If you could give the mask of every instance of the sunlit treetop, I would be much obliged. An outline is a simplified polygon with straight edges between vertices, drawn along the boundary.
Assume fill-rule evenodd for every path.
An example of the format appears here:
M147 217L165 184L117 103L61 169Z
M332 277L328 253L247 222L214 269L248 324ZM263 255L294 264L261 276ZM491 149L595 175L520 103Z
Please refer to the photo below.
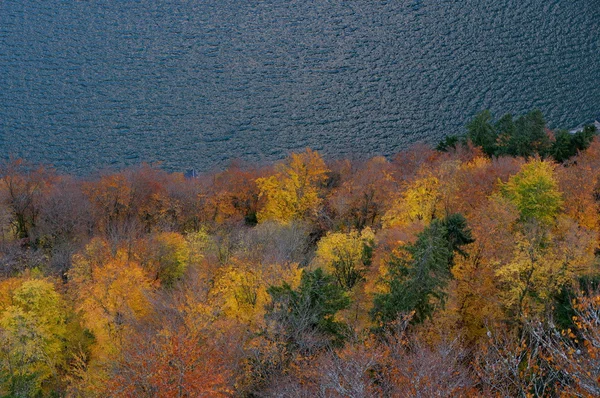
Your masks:
M322 202L321 191L327 178L328 167L317 152L308 149L302 153L294 153L284 162L277 166L275 175L257 179L256 182L260 190L260 194L265 200L265 205L257 214L259 222L267 220L275 220L286 223L296 219L315 217Z

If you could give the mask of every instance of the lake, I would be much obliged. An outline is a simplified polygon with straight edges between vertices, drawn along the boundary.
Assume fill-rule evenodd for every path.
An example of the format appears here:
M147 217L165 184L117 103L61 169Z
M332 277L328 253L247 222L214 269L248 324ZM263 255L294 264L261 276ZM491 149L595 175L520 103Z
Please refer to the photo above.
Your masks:
M403 0L387 1L181 0L57 1L1 0L0 5L0 153L54 165L61 171L84 174L106 167L117 168L141 162L161 162L164 168L173 172L193 168L202 171L226 166L233 159L263 163L283 158L291 151L311 147L331 157L390 155L418 141L435 142L446 134L460 132L471 115L487 107L496 113L522 113L536 107L544 112L551 127L569 128L600 115L600 0Z

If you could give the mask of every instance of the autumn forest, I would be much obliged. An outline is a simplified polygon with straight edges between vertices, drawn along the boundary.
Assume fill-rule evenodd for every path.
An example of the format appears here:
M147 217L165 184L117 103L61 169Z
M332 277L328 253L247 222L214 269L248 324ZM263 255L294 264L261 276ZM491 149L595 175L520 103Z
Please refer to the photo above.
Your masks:
M390 158L378 157L363 160L327 159L309 148L269 167L234 163L227 169L190 178L149 165L81 177L61 174L50 167L11 158L0 166L0 395L14 397L473 397L591 397L600 395L600 141L593 126L575 134L548 129L539 111L514 119L508 115L495 121L488 111L475 116L463 137L448 137L435 149L421 143Z

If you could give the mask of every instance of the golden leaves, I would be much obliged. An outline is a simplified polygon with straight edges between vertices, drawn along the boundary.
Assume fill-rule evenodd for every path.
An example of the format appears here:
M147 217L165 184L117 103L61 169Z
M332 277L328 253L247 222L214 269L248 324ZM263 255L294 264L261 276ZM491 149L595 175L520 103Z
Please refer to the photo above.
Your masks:
M322 201L321 190L327 176L328 169L320 155L308 148L305 152L298 154L292 153L285 163L278 165L276 174L269 177L256 179L256 183L260 190L260 196L266 199L265 205L257 215L259 222L267 220L276 220L285 224L292 220L315 216Z

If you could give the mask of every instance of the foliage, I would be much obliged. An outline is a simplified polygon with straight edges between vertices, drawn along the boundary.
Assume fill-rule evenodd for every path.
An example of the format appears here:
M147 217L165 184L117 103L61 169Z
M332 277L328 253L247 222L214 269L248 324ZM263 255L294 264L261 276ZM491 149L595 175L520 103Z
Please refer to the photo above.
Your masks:
M105 241L96 239L86 246L84 252L74 257L73 266L69 274L78 302L78 309L82 311L85 325L94 335L96 342L96 354L100 358L111 358L119 353L121 337L126 333L129 321L143 318L150 313L151 308L149 304L152 292L151 281L140 265L134 261L128 259L124 250L119 250L113 255Z
M515 236L515 248L510 261L499 266L496 271L498 282L504 286L503 291L500 295L506 308L515 315L520 316L524 313L533 314L548 310L553 298L560 293L562 289L571 287L576 280L577 276L589 275L593 267L594 262L593 251L593 237L581 230L568 219L561 218L559 232L552 233L543 225L532 223L526 225L522 232L517 232Z
M43 167L34 167L20 159L11 159L7 162L3 162L0 166L0 201L9 208L12 216L10 221L14 234L17 239L25 239L30 237L31 231L36 225L39 214L40 200L42 196L55 181L52 171L48 170Z
M551 223L559 211L563 203L562 196L558 188L558 184L554 174L554 167L550 162L542 161L536 159L524 165L519 173L511 177L507 183L502 185L502 191L503 195L513 202L520 212L523 221L536 220L545 223Z
M436 150L443 152L447 152L451 149L456 149L460 141L460 137L455 135L446 135L442 141L440 141L436 147Z
M34 279L23 282L21 286L14 290L12 299L13 304L4 310L0 318L0 351L2 358L2 382L3 390L16 397L36 396L42 392L45 384L52 382L57 383L57 374L65 364L65 348L66 328L65 312L61 297L56 291L53 284L45 280Z
M453 262L454 251L461 253L461 246L471 243L472 239L463 217L459 215L453 215L443 220L434 220L418 237L417 241L413 244L401 246L391 257L388 263L389 269L389 293L380 294L375 297L375 306L372 312L375 320L383 325L392 322L402 313L409 313L414 311L414 322L421 322L430 317L437 308L444 305L446 297L444 289L451 276L450 269Z
M224 267L217 273L211 293L213 298L225 315L238 321L252 325L262 325L266 307L270 302L270 296L267 292L268 286L273 283L283 281L294 287L298 285L302 272L294 263L285 268L277 265L263 265L259 267L254 267L245 261L233 259L230 264Z
M481 147L486 154L490 156L496 153L496 137L497 133L495 128L492 123L492 113L488 110L484 110L473 118L467 125L467 139L471 141L475 145Z
M483 395L492 397L499 396L506 397L510 396L529 397L551 397L559 395L557 388L563 376L553 365L544 348L535 337L528 326L520 329L510 330L497 329L493 330L488 329L485 339L477 349L473 363L473 368L481 384Z
M151 274L155 275L155 279L159 281L167 287L172 287L176 281L183 276L188 266L190 259L190 249L186 240L182 235L175 232L161 232L142 242L139 252L140 262ZM202 237L196 233L192 238L197 245Z
M395 226L401 226L412 222L419 221L428 224L436 215L436 209L440 199L439 187L440 183L439 179L432 175L425 175L410 184L396 203L385 215L383 219L384 226L388 228Z
M476 115L467 125L466 141L482 149L487 156L508 156L529 158L534 156L551 157L556 161L561 163L573 157L579 152L588 148L597 132L595 125L587 125L581 130L572 134L564 130L558 130L553 133L546 127L546 122L541 111L535 110L520 116L515 120L511 114L506 114L494 123L492 113L488 110L484 110ZM440 151L446 151L450 148L454 148L461 141L460 137L448 136L436 147Z
M467 127L467 138L446 139L443 153L419 144L390 158L324 160L313 150L293 155L274 167L230 165L227 169L190 178L146 165L86 177L58 176L47 169L11 159L0 168L0 395L16 396L362 396L598 396L598 304L597 293L600 222L600 142L591 126L576 134L549 130L539 111L520 116L506 115L495 121L489 112L480 113Z
M191 334L182 328L174 331L164 330L153 336L143 336L135 341L131 341L117 365L118 369L115 377L108 382L107 388L111 395L127 397L134 396L188 397L229 397L231 392L227 384L229 373L223 364L224 352L219 352L200 337Z
M372 228L379 227L382 218L390 204L397 189L397 182L393 174L394 167L385 157L376 157L355 165L348 161L336 163L332 168L340 178L339 186L333 189L327 200L327 206L334 215L340 229L347 229L354 228L360 230L368 226Z
M310 351L328 344L340 345L345 338L346 328L344 324L336 320L335 316L337 312L346 308L350 305L350 300L332 276L325 274L322 269L318 268L313 271L304 271L298 289L293 289L287 282L280 286L272 286L267 290L272 299L267 315L269 319L275 321L276 333L282 336L291 347L305 351Z
M327 167L319 154L307 148L305 152L299 154L293 153L285 163L278 165L275 175L269 177L256 179L256 183L260 190L260 196L265 198L266 202L263 208L257 215L259 222L271 219L285 223L305 217L315 217L322 201L320 191L327 177Z
M83 190L88 197L93 207L100 230L108 235L120 233L119 228L126 222L132 219L131 205L133 198L133 192L129 182L124 174L116 174L104 176L97 182L91 182L84 185Z
M574 302L573 328L560 330L553 324L545 325L540 322L532 322L531 327L533 336L536 342L544 347L555 370L561 373L562 390L564 396L590 397L600 395L600 296L596 290L586 294L580 292Z
M361 281L365 272L365 267L369 266L371 262L375 236L373 232L370 228L366 228L362 232L352 231L346 234L342 233L331 233L320 239L316 253L316 262L327 270L330 274L334 276L341 287L347 290L352 289L354 285Z
M545 130L546 122L542 113L537 109L521 116L515 121L514 134L509 137L504 148L499 148L499 153L514 156L530 157L536 154L540 155L544 155L548 149L549 145L549 138Z

